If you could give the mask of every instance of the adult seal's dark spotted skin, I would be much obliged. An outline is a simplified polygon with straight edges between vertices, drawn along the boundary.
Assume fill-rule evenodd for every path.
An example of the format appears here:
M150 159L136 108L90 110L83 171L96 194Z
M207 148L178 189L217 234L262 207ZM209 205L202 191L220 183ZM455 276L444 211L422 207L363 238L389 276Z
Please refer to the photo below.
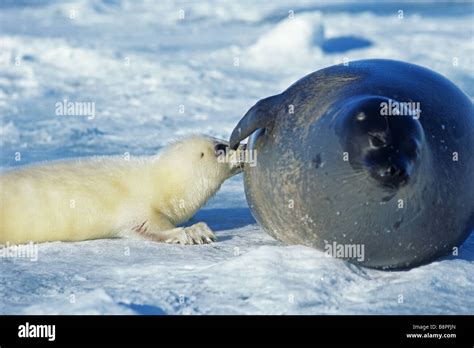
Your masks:
M354 263L373 268L396 269L414 267L450 253L466 239L474 227L474 118L472 102L459 88L442 76L423 67L391 60L362 60L317 71L298 81L281 94L261 100L246 113L232 133L230 143L233 148L250 135L248 150L257 150L257 166L245 166L244 179L246 196L253 214L259 223L269 234L286 243L307 245L326 251L335 247L343 251L342 257ZM364 252L362 258L350 254L357 247Z

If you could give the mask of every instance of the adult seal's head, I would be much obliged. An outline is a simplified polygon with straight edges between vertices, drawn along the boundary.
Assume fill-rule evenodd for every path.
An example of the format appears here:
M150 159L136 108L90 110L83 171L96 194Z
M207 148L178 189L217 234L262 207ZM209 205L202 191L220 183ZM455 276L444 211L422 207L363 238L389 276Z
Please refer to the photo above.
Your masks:
M474 119L472 102L461 90L443 76L424 68L406 63L387 60L364 60L326 68L304 77L281 94L264 99L251 108L238 124L231 135L230 146L235 147L250 134L248 150L258 152L257 166L246 165L244 172L245 191L252 212L259 223L269 234L287 243L308 245L364 266L388 269L404 268L419 265L456 250L474 228L474 155Z
M415 112L410 112L406 115L392 115L396 116L405 116L396 118L389 115L381 115L381 105L390 104L390 100L384 97L374 96L362 96L353 98L341 109L335 128L336 134L341 142L341 146L348 153L348 161L355 173L366 173L368 178L373 179L375 185L394 191L409 183L421 161L421 151L424 140L423 130Z

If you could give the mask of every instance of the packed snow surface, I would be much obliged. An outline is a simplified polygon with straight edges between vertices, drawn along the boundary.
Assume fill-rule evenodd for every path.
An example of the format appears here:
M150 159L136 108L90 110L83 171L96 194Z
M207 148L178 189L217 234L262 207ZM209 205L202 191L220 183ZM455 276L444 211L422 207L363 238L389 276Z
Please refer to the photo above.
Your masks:
M128 153L132 156L155 153L172 140L187 134L202 133L226 139L238 120L257 100L280 92L305 74L330 65L363 58L386 58L402 60L428 67L448 77L470 96L474 96L473 69L473 3L418 2L400 3L382 1L363 3L300 1L138 1L126 0L28 1L0 0L0 166L4 169L40 161L71 157ZM0 258L0 314L431 314L474 314L474 235L467 240L457 254L408 271L388 272L360 268L341 260L326 257L323 252L301 246L286 246L272 239L257 225L248 208L243 191L242 177L238 176L225 183L220 191L189 223L204 221L216 232L218 243L199 246L165 245L147 241L99 240L72 243L56 242L39 245L37 261L24 258ZM64 102L94 102L94 117L56 116L56 104Z

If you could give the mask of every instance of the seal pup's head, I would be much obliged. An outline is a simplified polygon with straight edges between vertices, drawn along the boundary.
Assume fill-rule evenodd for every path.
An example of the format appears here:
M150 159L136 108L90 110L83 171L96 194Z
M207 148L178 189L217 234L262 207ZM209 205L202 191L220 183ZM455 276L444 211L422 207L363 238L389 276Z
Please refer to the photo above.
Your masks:
M180 140L168 146L156 159L153 176L160 196L154 204L155 208L163 212L175 223L180 223L186 221L198 211L218 190L224 181L232 176L241 172L244 163L226 159L229 147L226 141L206 136L194 135Z
M176 184L184 187L188 187L191 191L216 191L224 181L232 176L241 172L243 168L243 163L231 159L236 158L227 156L231 150L227 141L200 135L194 135L182 139L168 146L160 156L160 162L168 172L171 177L175 179Z
M336 130L344 151L349 154L349 163L355 171L365 171L369 177L381 186L389 190L396 190L408 184L414 175L420 161L424 139L423 130L420 123L415 115L387 115L381 112L381 105L390 102L387 98L376 96L362 96L348 102L341 111Z

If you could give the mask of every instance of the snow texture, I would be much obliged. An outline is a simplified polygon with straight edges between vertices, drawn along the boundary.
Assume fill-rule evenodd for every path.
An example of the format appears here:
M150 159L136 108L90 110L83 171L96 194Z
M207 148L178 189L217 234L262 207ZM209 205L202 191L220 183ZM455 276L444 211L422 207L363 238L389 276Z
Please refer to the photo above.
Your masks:
M473 70L473 3L379 2L363 3L292 1L186 1L182 2L114 0L38 1L0 0L0 165L3 169L34 162L68 157L130 153L134 155L152 154L177 137L193 133L202 133L226 139L245 111L261 98L278 93L309 72L348 60L368 58L387 58L403 60L428 67L447 76L470 96L474 95ZM226 182L219 193L190 222L205 221L216 233L219 242L202 246L181 246L129 240L100 240L71 243L59 242L40 244L36 262L20 258L0 258L0 314L442 314L474 314L474 235L461 246L460 253L408 271L386 272L361 268L340 260L326 257L322 252L301 246L285 246L269 237L258 226L248 210L240 175ZM55 115L55 104L64 100L95 103L95 118ZM20 152L22 161L14 160Z

